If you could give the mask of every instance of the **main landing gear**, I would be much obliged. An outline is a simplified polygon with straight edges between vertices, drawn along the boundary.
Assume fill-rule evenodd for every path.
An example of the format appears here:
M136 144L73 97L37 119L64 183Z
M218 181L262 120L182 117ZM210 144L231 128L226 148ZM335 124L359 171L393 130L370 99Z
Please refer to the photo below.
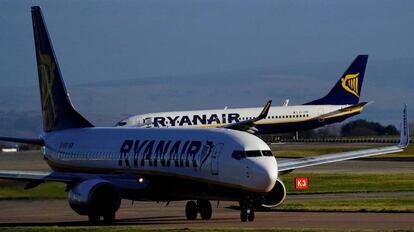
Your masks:
M254 211L251 207L251 203L248 201L243 201L245 202L240 202L240 206L241 210L240 214L240 218L242 222L250 221L254 221L255 217L255 213Z
M185 214L187 219L190 220L194 220L197 218L197 214L200 213L200 215L203 220L207 220L211 219L212 213L212 207L210 201L206 200L197 200L197 202L193 201L188 201L185 208Z

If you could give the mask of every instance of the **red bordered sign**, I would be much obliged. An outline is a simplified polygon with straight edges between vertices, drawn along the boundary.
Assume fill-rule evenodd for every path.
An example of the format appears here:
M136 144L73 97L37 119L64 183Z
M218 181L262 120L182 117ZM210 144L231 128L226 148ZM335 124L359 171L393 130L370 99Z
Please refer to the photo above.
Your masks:
M298 189L308 189L309 185L309 178L305 177L299 177L295 178L295 188Z

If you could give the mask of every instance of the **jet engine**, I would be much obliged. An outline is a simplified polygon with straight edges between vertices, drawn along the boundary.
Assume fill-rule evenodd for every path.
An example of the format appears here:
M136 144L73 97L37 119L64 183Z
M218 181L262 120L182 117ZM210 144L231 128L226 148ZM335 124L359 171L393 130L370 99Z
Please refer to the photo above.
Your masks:
M68 199L70 207L77 213L81 215L109 215L114 213L118 210L120 206L121 200L120 194L118 190L114 185L107 181L102 179L92 179L84 181L71 188L68 195Z
M268 208L273 208L279 205L285 200L286 194L286 189L284 183L279 179L278 178L275 184L275 185L271 191L264 196L264 199L261 204L261 207Z

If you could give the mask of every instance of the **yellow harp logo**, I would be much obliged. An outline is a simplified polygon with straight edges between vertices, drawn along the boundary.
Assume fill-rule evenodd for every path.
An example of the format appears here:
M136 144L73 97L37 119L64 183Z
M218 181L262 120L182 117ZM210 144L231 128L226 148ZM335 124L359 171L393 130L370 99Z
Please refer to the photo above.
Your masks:
M52 88L55 77L54 73L55 69L55 65L54 62L53 64L49 55L41 54L40 57L40 65L42 88L42 96L44 101L44 105L48 103L48 101L53 101L52 97L51 99Z
M46 118L45 124L47 128L52 127L56 119L56 112L54 99L52 95L52 91L53 85L55 78L55 72L56 66L49 55L45 54L40 54L40 64L41 86L42 108L43 114Z
M341 78L342 83L342 87L348 92L358 97L359 97L359 85L358 81L359 73L355 73L357 74L347 74L345 77Z

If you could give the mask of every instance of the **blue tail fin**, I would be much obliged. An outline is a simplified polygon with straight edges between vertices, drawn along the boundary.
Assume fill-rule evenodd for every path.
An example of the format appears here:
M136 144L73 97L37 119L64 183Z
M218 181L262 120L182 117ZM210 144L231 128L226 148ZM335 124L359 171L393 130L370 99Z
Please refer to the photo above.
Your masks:
M38 6L31 7L32 19L37 62L40 91L43 122L43 128L45 132L47 132L72 128L93 127L93 125L76 111L73 107L66 90L64 82L57 62L46 26L44 22L41 10Z
M368 58L368 55L358 55L342 76L336 84L326 96L317 100L311 101L303 105L352 105L358 103L361 92L365 71Z

